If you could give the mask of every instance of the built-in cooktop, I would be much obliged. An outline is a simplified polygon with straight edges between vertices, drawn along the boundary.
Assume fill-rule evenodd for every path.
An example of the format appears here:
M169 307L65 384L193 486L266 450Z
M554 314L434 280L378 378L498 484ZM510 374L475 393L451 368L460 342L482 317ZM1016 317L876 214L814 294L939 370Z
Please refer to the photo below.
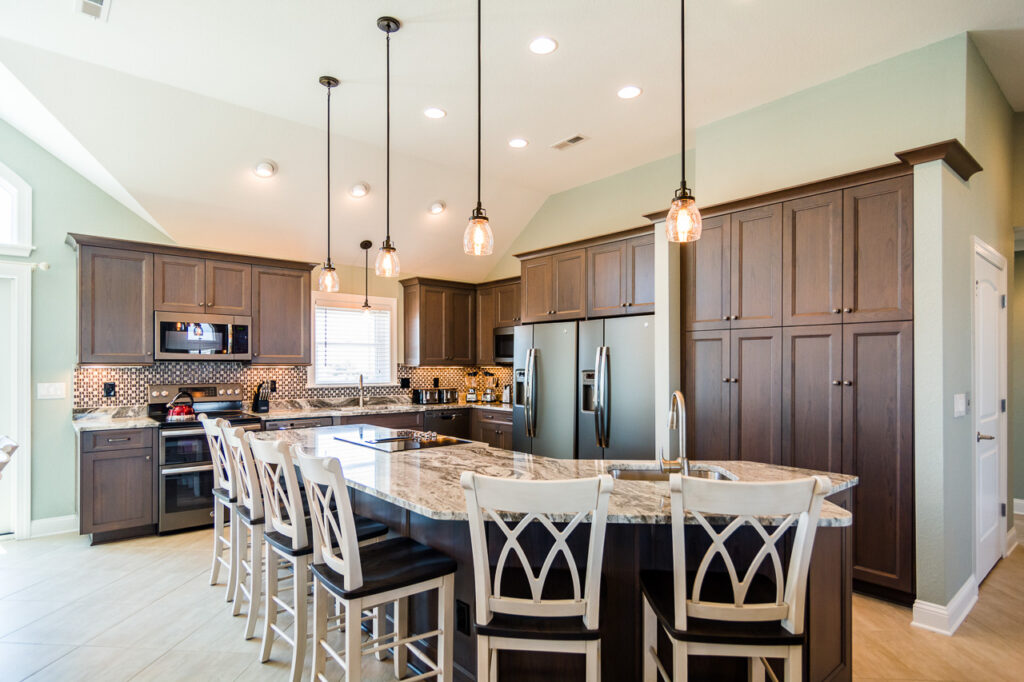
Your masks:
M466 440L434 433L404 429L394 429L369 425L354 424L338 428L339 432L335 435L335 439L385 452L397 452L463 444L471 442Z

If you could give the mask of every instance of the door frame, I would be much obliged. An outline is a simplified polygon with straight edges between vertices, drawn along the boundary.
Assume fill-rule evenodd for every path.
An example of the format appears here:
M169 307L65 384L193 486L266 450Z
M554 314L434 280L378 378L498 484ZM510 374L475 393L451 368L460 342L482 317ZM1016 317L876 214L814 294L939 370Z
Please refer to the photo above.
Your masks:
M1008 335L1007 312L1009 308L1007 273L1008 261L1002 254L974 234L972 240L973 245L971 263L971 321L971 358L972 394L977 404L976 349L975 345L977 312L976 305L977 257L983 258L1000 269L1000 286L1007 299L1007 304L1001 309L999 338L1000 350L1000 389L1003 399L1007 399L1008 375ZM1010 510L1007 490L1008 482L1007 411L1000 413L999 439L999 497L1007 513L1002 516L999 543L1001 556L1005 558L1007 550L1006 539ZM977 496L978 474L977 439L972 442L972 486L971 490L972 508L972 535L973 571L978 574L978 501ZM977 432L976 410L971 410L971 430ZM977 580L981 581L981 576L976 576Z
M29 539L31 530L31 392L30 388L31 354L31 277L34 264L3 261L0 265L0 278L12 280L12 302L14 306L10 327L14 340L11 351L14 376L14 396L16 433L14 437L20 447L3 473L14 478L12 506L14 513L14 539Z

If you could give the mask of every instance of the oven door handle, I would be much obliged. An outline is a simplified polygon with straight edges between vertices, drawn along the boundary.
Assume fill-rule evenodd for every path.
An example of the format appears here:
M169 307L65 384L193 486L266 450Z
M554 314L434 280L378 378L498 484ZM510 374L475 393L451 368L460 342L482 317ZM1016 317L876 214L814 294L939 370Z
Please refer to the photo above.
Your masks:
M164 440L171 437L186 436L205 435L205 429L200 428L198 429L186 429L162 430L160 432L160 439Z
M163 476L210 471L214 470L213 464L202 465L186 467L165 468L160 471L161 475Z

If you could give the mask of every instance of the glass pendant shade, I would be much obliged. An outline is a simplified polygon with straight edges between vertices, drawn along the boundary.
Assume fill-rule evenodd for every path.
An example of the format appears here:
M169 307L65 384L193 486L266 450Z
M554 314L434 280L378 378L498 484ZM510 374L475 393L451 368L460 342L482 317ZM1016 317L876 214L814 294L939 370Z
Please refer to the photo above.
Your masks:
M325 264L322 268L319 276L318 287L319 291L324 292L336 293L340 291L340 278L335 268L330 264Z
M377 276L391 278L400 276L400 264L396 249L391 245L386 244L379 249L375 264L375 271Z
M691 242L700 239L702 228L702 219L693 197L686 194L676 195L670 207L666 220L666 234L669 242Z
M493 252L493 234L487 217L474 215L470 220L464 233L464 252L469 255L480 256L491 255Z

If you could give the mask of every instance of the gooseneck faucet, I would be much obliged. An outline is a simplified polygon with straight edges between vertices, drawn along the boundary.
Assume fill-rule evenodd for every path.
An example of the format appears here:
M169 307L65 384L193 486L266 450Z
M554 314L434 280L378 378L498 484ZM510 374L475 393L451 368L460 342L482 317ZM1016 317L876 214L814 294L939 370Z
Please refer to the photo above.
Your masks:
M363 409L364 403L364 379L363 374L360 374L358 383L359 387L359 407Z
M671 473L681 472L685 476L690 476L689 464L686 454L685 440L686 436L686 408L684 394L679 390L672 392L668 416L668 429L678 431L678 459L666 459L659 454L658 460L661 471Z

